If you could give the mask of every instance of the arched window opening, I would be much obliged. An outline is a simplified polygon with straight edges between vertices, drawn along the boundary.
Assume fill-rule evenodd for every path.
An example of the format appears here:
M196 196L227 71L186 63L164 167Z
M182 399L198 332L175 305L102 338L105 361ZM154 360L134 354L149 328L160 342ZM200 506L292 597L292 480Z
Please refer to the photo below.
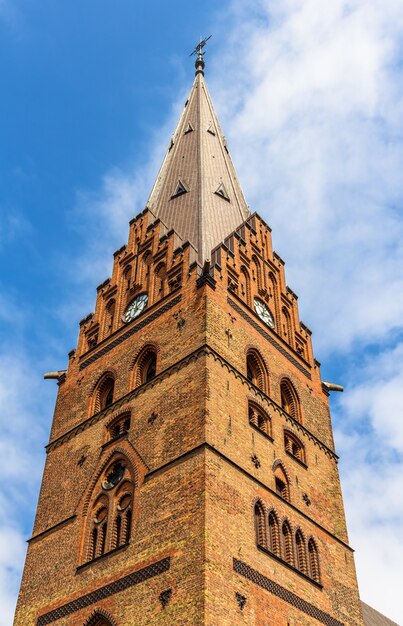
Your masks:
M269 534L269 548L272 553L279 557L281 556L280 541L279 529L279 525L277 517L273 511L271 511L268 518Z
M283 549L284 560L291 565L294 565L293 544L292 534L290 526L288 521L284 521L282 527Z
M152 255L150 251L148 251L143 255L142 262L142 281L144 289L150 295L150 285L151 271Z
M282 307L283 327L283 334L285 338L292 347L293 344L293 337L291 319L290 315L286 307Z
M129 432L130 428L130 415L122 415L113 421L107 428L108 432L108 439L111 440L117 439L123 436Z
M167 273L165 264L159 264L155 271L155 278L154 299L155 299L165 296L166 286L166 281Z
M266 392L266 374L262 359L256 351L252 350L248 352L247 357L246 370L247 368L247 378L250 382L256 386L264 392Z
M275 470L275 487L276 493L280 496L285 500L290 501L290 494L289 483L288 478L282 466L280 464Z
M250 306L251 302L250 289L250 280L248 271L243 265L240 270L239 279L240 295L245 299L246 303Z
M249 405L249 422L257 428L269 436L271 436L271 420L269 416L259 406L254 403L250 402Z
M90 561L102 556L110 551L123 546L130 541L132 525L132 517L134 490L134 485L125 461L120 459L109 465L100 477L95 491L96 497L94 503L90 508L88 520L89 525L87 537L86 561Z
M263 547L267 547L266 535L265 520L265 516L264 509L262 504L259 500L255 505L254 509L255 529L256 539L257 545Z
M287 380L283 380L280 386L281 402L281 406L283 410L296 420L301 421L300 416L300 409L298 397L293 386L291 382Z
M113 404L114 400L114 379L110 376L105 376L98 385L95 392L93 411L94 414L99 412L103 410Z
M131 483L124 483L119 490L116 497L115 506L116 514L114 528L114 533L112 541L113 543L112 548L116 548L126 544L129 542L131 534L132 518L132 507L133 491Z
M296 565L299 570L306 575L308 575L307 567L306 548L305 541L301 531L299 529L296 533L296 557L297 561Z
M284 443L286 452L290 455L302 462L306 464L305 450L303 445L299 439L294 435L288 431L284 431Z
M105 613L102 609L101 611L97 611L92 614L89 619L85 622L83 626L112 626L112 621L108 620Z
M104 332L105 336L110 335L113 331L115 316L116 304L115 300L110 300L107 304L105 310L105 328Z
M258 291L260 291L262 287L261 273L261 269L260 264L256 256L252 256L251 266L252 280L255 281L256 285Z
M320 577L319 560L317 547L312 537L308 543L309 566L310 570L310 575L312 579L316 582L320 583Z
M143 350L137 360L135 372L135 385L136 387L146 383L152 380L156 376L157 370L157 355L155 349L151 347L147 347L143 349Z
M105 552L108 521L108 505L107 500L102 499L98 501L93 510L92 517L92 527L90 535L90 540L88 552L88 561L103 555Z
M269 294L271 298L271 305L274 309L273 311L275 315L276 325L277 332L280 332L280 325L279 306L278 289L277 285L277 281L273 273L271 271L269 274L269 281L268 288Z
M130 265L125 269L124 274L124 287L126 290L130 290L132 281L132 268Z

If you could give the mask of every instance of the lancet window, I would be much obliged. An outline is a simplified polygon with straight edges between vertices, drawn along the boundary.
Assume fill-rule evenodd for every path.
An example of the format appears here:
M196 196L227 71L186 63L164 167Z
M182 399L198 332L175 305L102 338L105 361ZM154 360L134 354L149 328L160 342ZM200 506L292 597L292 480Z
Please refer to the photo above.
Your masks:
M267 393L267 376L265 367L262 358L256 350L250 350L247 354L246 363L247 375L247 379L253 384L264 392Z
M285 449L287 453L303 463L306 463L305 450L304 446L301 442L295 435L288 431L284 431L284 441Z
M268 518L269 538L269 548L271 552L277 556L281 556L280 540L279 525L278 519L274 511L270 511Z
M320 585L321 583L318 549L315 540L311 536L307 544L302 530L298 528L294 535L290 522L285 518L281 524L275 511L272 509L266 517L265 507L260 499L254 504L254 522L256 542L257 546L262 549L267 553L274 555L279 559L315 582Z
M97 386L94 393L93 402L93 409L92 413L94 414L99 412L110 406L114 401L115 383L114 378L110 375L107 374L102 377Z
M283 551L284 559L289 565L294 565L294 559L293 540L292 533L290 525L288 521L284 521L282 525L282 531Z
M299 400L293 385L288 379L284 379L281 383L280 387L281 401L281 405L282 409L292 417L298 421L301 421L301 416Z
M274 471L275 487L276 493L280 496L285 500L290 501L290 492L289 481L286 473L282 465L278 465Z
M311 578L320 584L320 580L319 559L318 552L316 544L313 538L310 538L308 542L309 569L309 573Z
M160 298L164 296L166 291L166 285L167 273L165 264L161 263L157 267L155 271L154 280L154 299Z
M296 564L298 569L304 574L308 575L307 564L306 547L305 540L301 531L302 530L297 530L295 538L296 548Z
M260 406L253 402L249 402L248 409L249 419L249 423L251 424L267 435L271 437L272 433L271 424L271 419L267 414Z
M134 378L135 388L150 381L155 377L157 370L157 354L155 348L151 346L146 346L141 352L136 361L134 373Z
M260 500L255 505L254 509L255 525L256 540L258 545L262 547L267 547L266 527L265 522L265 513L264 508Z
M116 307L116 303L114 299L107 302L105 309L105 319L104 334L105 336L110 335L113 331L115 316Z
M112 440L117 439L128 433L130 426L130 414L124 414L126 415L121 415L110 423L107 428L108 436L108 440Z
M85 561L90 561L102 556L110 551L129 543L131 534L134 490L134 485L130 472L124 459L118 459L111 463L102 474L94 491L94 497L89 508L87 535L87 549Z

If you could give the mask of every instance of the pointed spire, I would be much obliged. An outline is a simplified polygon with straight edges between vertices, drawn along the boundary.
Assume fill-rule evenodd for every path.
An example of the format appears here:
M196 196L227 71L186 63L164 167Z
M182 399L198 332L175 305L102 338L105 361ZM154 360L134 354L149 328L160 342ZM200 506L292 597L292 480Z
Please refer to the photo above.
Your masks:
M197 249L200 265L210 258L212 249L222 241L246 219L250 214L228 152L227 146L209 95L204 77L204 62L202 50L205 40L196 47L197 58L195 63L196 71L195 79L183 112L171 140L170 144L147 204L151 211L169 227L174 229L183 240L187 240Z

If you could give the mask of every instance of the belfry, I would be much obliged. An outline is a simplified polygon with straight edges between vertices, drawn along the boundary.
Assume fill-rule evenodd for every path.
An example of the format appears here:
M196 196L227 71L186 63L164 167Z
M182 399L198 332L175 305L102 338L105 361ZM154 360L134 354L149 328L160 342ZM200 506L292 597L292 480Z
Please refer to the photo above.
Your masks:
M330 386L321 380L319 362L313 357L310 330L299 320L297 295L286 285L283 260L273 251L270 226L248 208L206 86L201 45L197 48L196 76L145 209L130 222L128 242L114 253L112 275L98 286L94 311L81 321L77 348L69 353L68 369L46 375L57 379L59 387L34 529L29 545L14 626L145 626L180 625L237 626L364 626L352 550L349 546L328 402Z

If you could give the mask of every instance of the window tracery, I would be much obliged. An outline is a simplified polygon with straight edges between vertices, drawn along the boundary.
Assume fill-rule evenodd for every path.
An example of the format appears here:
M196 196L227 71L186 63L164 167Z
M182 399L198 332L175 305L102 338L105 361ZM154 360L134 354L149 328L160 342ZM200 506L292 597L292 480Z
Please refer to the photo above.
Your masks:
M87 547L85 561L89 562L106 554L111 551L129 543L132 530L134 485L130 472L124 459L118 459L109 464L102 474L94 491L93 504L89 507L87 535Z

